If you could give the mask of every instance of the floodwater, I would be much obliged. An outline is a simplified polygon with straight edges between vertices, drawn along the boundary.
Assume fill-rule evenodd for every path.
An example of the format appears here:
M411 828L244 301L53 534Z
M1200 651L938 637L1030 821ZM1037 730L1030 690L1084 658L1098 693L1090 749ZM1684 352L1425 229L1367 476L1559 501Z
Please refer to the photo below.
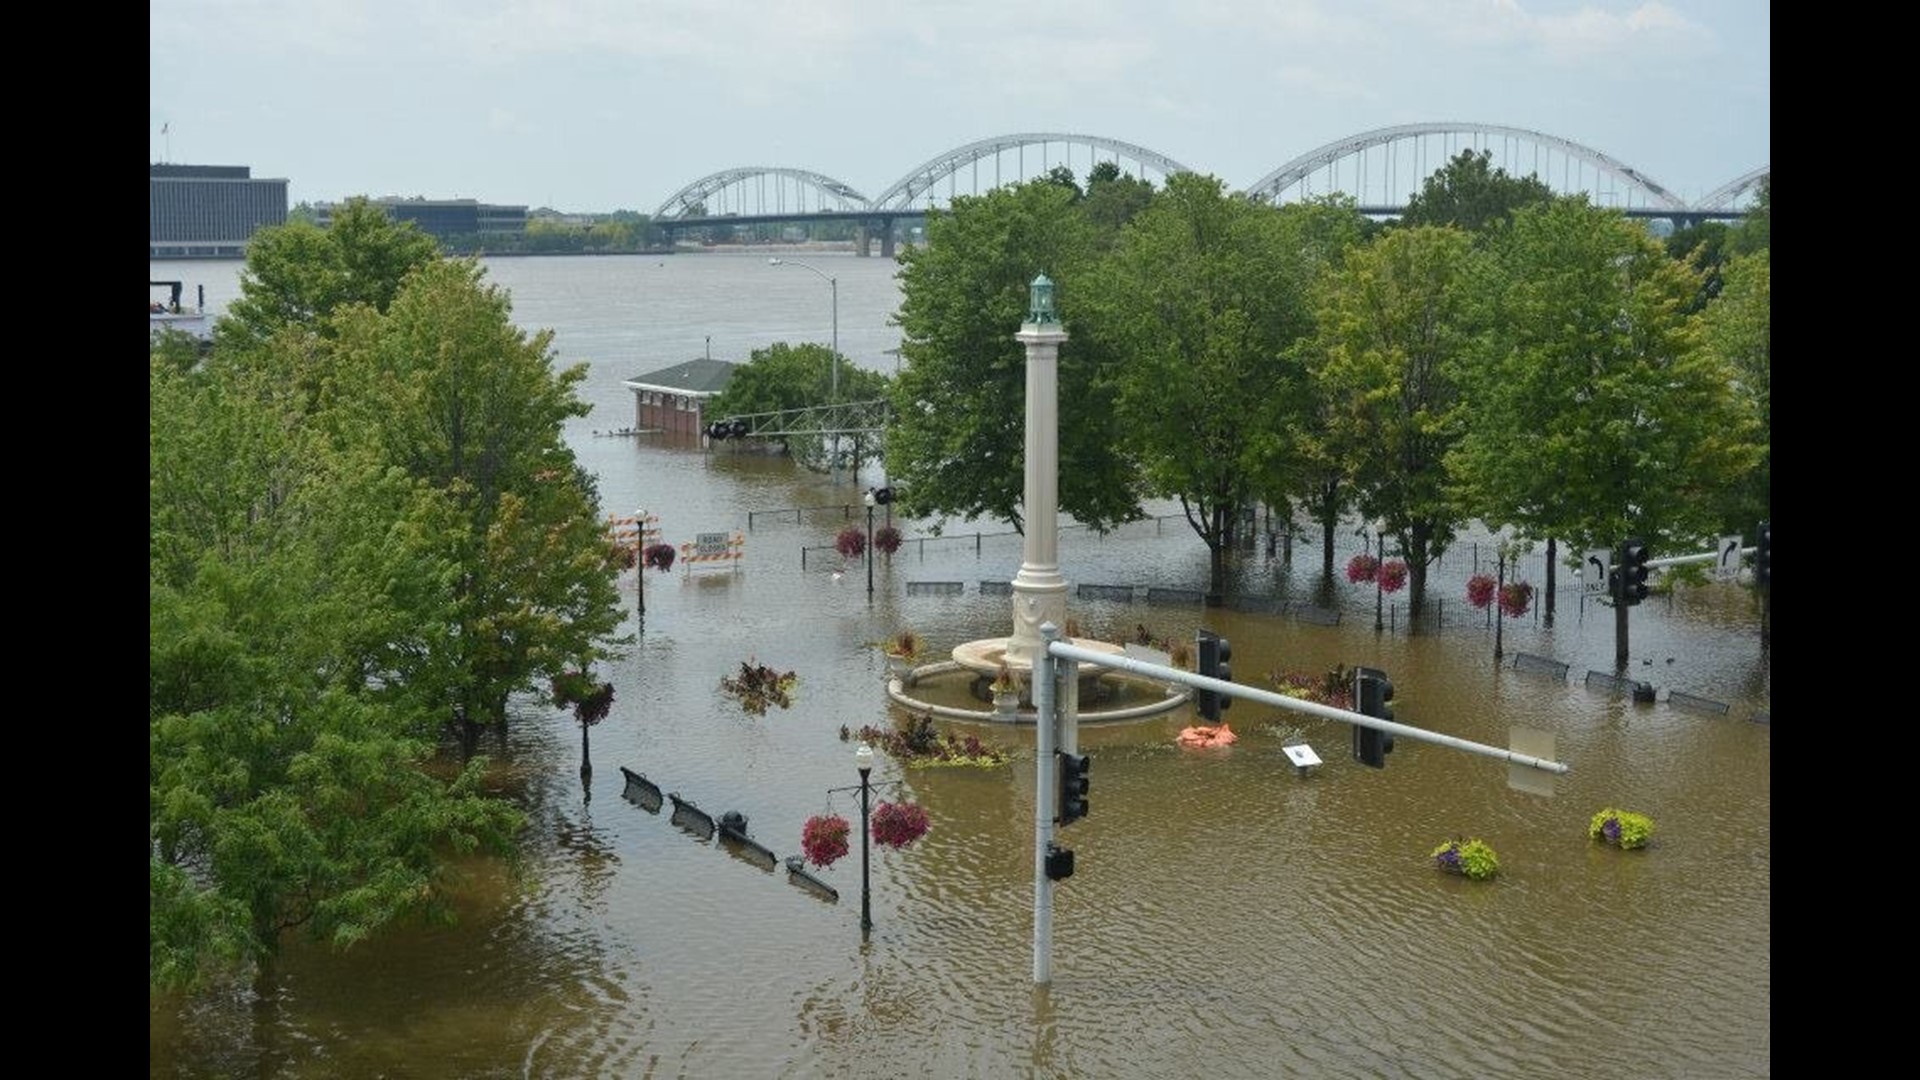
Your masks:
M731 360L772 341L827 341L835 318L842 348L861 365L892 371L898 291L885 261L799 252L839 281L837 314L825 280L751 255L490 260L524 327L554 327L561 361L590 363L591 414L568 432L612 512L648 509L674 544L714 530L747 532L739 569L624 578L635 644L603 673L617 687L612 716L592 731L593 777L583 788L570 715L527 702L513 716L496 766L530 816L518 865L472 861L456 927L400 929L343 953L293 940L261 997L247 983L191 999L151 996L150 1067L153 1076L392 1077L1752 1077L1770 1075L1770 673L1749 593L1731 584L1685 589L1634 609L1630 672L1661 691L1652 705L1586 686L1586 672L1612 670L1612 611L1581 603L1564 573L1554 628L1532 613L1505 623L1501 666L1487 614L1465 604L1465 577L1488 562L1491 537L1465 536L1431 577L1441 623L1410 633L1401 593L1376 634L1371 588L1318 581L1318 542L1296 544L1291 563L1248 550L1234 570L1240 596L1337 607L1340 623L1186 604L1070 600L1084 635L1189 639L1203 626L1231 639L1236 680L1362 664L1390 673L1397 721L1503 747L1514 727L1548 731L1569 771L1546 796L1513 788L1504 762L1402 738L1381 771L1351 761L1347 726L1239 701L1226 715L1242 741L1202 753L1174 746L1191 712L1080 732L1091 766L1090 816L1061 831L1078 871L1055 889L1051 986L1032 984L1034 787L1031 728L952 724L1015 752L1005 769L907 769L880 755L875 798L918 801L932 821L922 841L871 855L872 937L861 941L859 851L817 874L840 892L834 904L624 798L621 765L710 812L741 811L753 836L781 856L798 853L802 822L830 810L858 821L858 777L842 728L892 722L877 641L909 625L935 650L1008 631L1009 599L979 589L1018 570L1021 540L993 522L900 523L909 543L872 569L831 552L838 529L865 521L859 493L882 476L826 478L752 453L597 434L634 423L623 379L704 353ZM1204 588L1206 549L1174 515L1098 535L1069 527L1059 542L1063 573L1077 584ZM794 706L751 717L717 685L748 659L798 674ZM1438 873L1429 853L1451 837L1481 837L1497 851L1502 874L1483 884ZM1625 853L1587 839L1591 815L1612 805L1656 820L1654 846ZM237 264L155 263L153 277L203 284L216 307L233 295ZM1297 776L1280 747L1304 739L1326 764ZM963 581L960 595L909 595L909 582ZM1560 675L1510 666L1517 653L1568 665ZM1336 535L1338 564L1360 549L1352 522ZM1543 584L1538 552L1518 572Z

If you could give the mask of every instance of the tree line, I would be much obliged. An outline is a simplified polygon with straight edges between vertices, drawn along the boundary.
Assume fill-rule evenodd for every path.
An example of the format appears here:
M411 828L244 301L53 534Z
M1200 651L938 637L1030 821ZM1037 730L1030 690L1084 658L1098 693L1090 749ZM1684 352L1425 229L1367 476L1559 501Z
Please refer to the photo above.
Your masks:
M156 338L150 354L150 981L157 987L194 986L215 972L264 969L289 931L348 945L399 919L442 917L463 854L511 851L522 814L488 784L479 735L502 724L514 694L545 695L613 650L621 614L594 481L562 439L562 422L587 411L576 393L585 366L558 367L547 331L529 336L511 323L507 299L471 260L445 259L431 238L362 202L347 207L326 231L300 221L253 237L240 289L206 356L178 337Z
M1211 554L1210 592L1222 592L1234 533L1246 510L1262 504L1323 526L1322 574L1332 578L1334 525L1350 511L1375 524L1408 561L1412 613L1425 607L1427 570L1472 520L1550 545L1609 549L1636 535L1663 552L1707 550L1720 531L1748 532L1769 514L1769 188L1743 226L1688 229L1664 245L1623 215L1491 166L1489 152L1464 151L1426 181L1397 222L1373 223L1345 196L1278 206L1229 192L1218 178L1182 173L1158 189L1103 162L1081 187L1070 172L961 198L927 222L927 244L901 253L903 368L894 385L886 467L908 514L1020 520L1024 353L1010 331L1026 317L1028 283L1041 271L1055 280L1058 312L1071 337L1060 351L1060 510L1099 530L1141 517L1144 498L1175 498Z

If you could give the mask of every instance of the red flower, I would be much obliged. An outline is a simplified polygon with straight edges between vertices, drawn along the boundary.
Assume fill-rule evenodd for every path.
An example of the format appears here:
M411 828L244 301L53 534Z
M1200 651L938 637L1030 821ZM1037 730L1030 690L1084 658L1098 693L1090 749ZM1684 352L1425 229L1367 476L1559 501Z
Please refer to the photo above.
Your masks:
M1350 583L1370 582L1374 580L1379 569L1379 560L1371 555L1363 553L1354 556L1346 566L1346 576Z
M647 546L644 552L645 565L661 572L666 572L670 570L675 560L676 554L675 550L671 545L663 543L658 543Z
M1382 564L1377 570L1377 581L1381 590L1387 593L1396 592L1405 586L1408 576L1408 567L1404 561L1395 559Z
M858 557L864 554L866 547L866 536L858 526L849 526L840 531L836 538L835 546L839 553L848 558Z
M848 853L850 825L846 818L836 815L816 816L808 819L803 827L802 847L807 860L815 866L827 867Z
M876 549L888 555L895 553L902 544L902 536L898 529L892 526L884 526L875 533L873 542Z
M928 831L929 821L925 810L914 803L894 803L882 802L873 812L871 820L871 835L876 843L901 849L914 842Z
M1508 583L1501 591L1499 602L1502 613L1509 617L1518 617L1527 613L1534 590L1530 583L1523 581Z
M1497 585L1496 580L1493 576L1482 574L1474 574L1467 583L1467 596L1469 601L1475 608L1484 609L1492 602Z

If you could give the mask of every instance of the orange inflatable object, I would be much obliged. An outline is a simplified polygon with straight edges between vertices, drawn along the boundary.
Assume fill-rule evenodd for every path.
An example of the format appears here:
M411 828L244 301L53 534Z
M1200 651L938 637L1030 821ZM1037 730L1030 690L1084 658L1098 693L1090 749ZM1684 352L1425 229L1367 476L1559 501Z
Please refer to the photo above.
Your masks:
M1204 748L1231 745L1237 741L1237 737L1226 723L1215 726L1191 726L1183 729L1176 740L1181 746L1195 748Z

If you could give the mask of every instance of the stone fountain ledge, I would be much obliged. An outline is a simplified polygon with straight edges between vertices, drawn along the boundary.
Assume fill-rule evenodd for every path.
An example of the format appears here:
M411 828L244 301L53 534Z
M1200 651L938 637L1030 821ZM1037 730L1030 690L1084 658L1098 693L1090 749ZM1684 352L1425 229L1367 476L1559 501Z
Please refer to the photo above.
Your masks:
M965 672L969 675L996 673L1000 661L997 655L986 668L954 661L943 661L916 667L905 677L893 676L888 679L887 692L890 699L905 708L945 719L984 723L1008 723L1004 715L993 709L971 710L927 702L908 694L909 686L923 678ZM1164 714L1184 706L1190 698L1190 691L1181 687L1161 699L1115 710L1079 712L1079 721L1089 723L1105 723L1138 720ZM1029 707L1014 712L1011 722L1017 725L1034 725L1037 713ZM1074 640L1073 644L1119 654L1123 651L1120 646ZM986 645L1003 652L1006 641L999 639L958 646L955 653L975 645ZM1009 662L1008 667L1025 673L1027 667Z

